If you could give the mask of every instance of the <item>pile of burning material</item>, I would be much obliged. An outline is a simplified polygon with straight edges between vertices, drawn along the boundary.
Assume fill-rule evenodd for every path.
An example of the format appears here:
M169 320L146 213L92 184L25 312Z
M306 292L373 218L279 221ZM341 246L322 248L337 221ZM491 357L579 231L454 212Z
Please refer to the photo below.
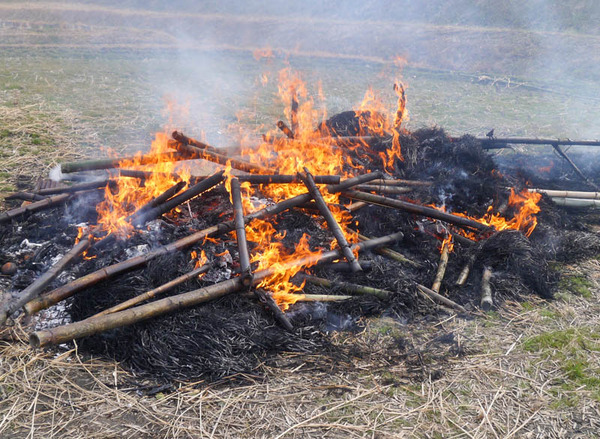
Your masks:
M31 203L0 215L3 244L0 257L17 265L16 274L1 279L3 289L17 291L5 299L0 310L1 324L24 308L25 315L37 315L30 343L36 348L80 338L79 349L111 356L136 370L167 380L215 377L249 372L278 352L335 352L326 335L328 329L354 329L362 316L386 314L404 319L446 311L466 313L499 305L503 300L534 294L550 298L558 276L548 267L549 260L570 260L600 251L600 240L567 212L557 211L540 193L528 191L523 181L500 174L478 140L469 136L451 140L440 128L408 132L401 128L405 105L403 89L397 86L398 109L390 119L374 109L350 111L330 118L313 130L310 101L301 105L293 94L288 116L292 126L279 122L285 137L270 132L258 147L242 148L240 156L234 156L177 132L157 135L150 154L121 159L61 165L61 174L96 172L96 179L14 195ZM207 160L225 167L209 175L196 175L187 164Z

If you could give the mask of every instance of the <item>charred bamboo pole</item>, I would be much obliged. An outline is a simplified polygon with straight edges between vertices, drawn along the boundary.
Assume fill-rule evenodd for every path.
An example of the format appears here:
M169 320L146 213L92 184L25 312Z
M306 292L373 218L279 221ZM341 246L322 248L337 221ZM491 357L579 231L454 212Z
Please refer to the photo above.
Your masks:
M162 299L132 308L94 318L89 318L75 323L35 332L30 337L30 343L33 347L37 348L52 344L57 344L116 328L126 326L181 309L194 306L207 301L215 299L242 289L243 285L239 276L231 279L206 287ZM319 254L312 255L286 264L285 269L323 262L328 262L341 256L339 249ZM365 250L387 244L401 238L402 233L397 233L355 245L358 250ZM255 285L275 273L281 268L261 270L255 273L253 282Z
M184 181L180 181L166 190L161 194L155 197L138 209L137 213L138 215L162 204L177 194L186 184Z
M252 172L264 174L273 174L272 170L263 166L244 161L244 160L233 158L223 155L212 150L200 148L189 144L176 141L173 141L168 144L181 153L185 154L190 158L207 160L224 166L230 164L231 167L242 171L252 173Z
M50 196L40 195L35 193L23 192L17 192L9 195L4 199L9 200L18 199L28 201L39 201L47 198Z
M431 290L439 293L442 281L443 281L449 258L449 245L443 242L441 252L440 261L438 265L438 270L437 270Z
M252 184L302 184L302 180L296 175L292 175L276 174L272 175L256 174L244 175L236 176L240 182L248 182ZM337 184L341 182L341 177L337 175L319 175L314 177L314 179L317 184ZM206 176L191 177L193 181L199 181L206 178Z
M349 244L345 238L343 230L333 216L314 181L312 175L306 167L304 167L304 174L299 174L299 178L301 178L315 202L321 214L325 219L330 230L333 234L339 245L345 258L352 266L354 272L362 271L362 269L351 249Z
M349 263L345 262L335 262L330 264L329 264L327 268L331 269L338 272L352 272L352 267ZM373 262L368 260L364 260L359 262L364 271L368 271L372 270L373 266ZM380 249L377 249L376 252Z
M10 316L27 303L38 296L64 269L88 248L90 242L87 238L81 240L55 264L51 268L38 278L29 286L19 293L18 297L13 300L6 303L0 308L0 325L3 325Z
M358 295L373 295L381 299L387 299L393 292L377 288L340 281L334 281L306 274L300 273L299 278L309 283L327 288L336 288L347 293Z
M298 116L299 104L297 94L295 89L292 94L291 109L290 120L292 128L292 133L297 133L298 131L298 124L299 126Z
M307 302L334 302L347 300L351 299L356 296L344 295L331 295L309 294L302 294L302 297L299 298L298 301Z
M96 170L117 168L123 165L130 166L131 162L135 160L137 164L144 165L165 162L171 162L184 160L188 160L189 158L177 152L169 152L160 154L132 156L113 159L101 159L76 162L70 162L61 164L61 173L71 173L75 172Z
M294 139L294 133L287 125L284 121L280 120L277 123L277 127L290 139Z
M28 205L16 208L0 214L0 223L7 222L26 214L39 211L56 206L67 201L71 195L69 194L59 194L42 200L36 201Z
M589 192L579 191L559 190L536 189L529 189L529 192L541 193L547 195L552 198L562 198L585 199L600 199L600 192Z
M287 330L287 331L291 332L295 329L292 324L283 311L278 306L273 298L269 293L262 289L259 288L254 291L255 295L259 300L262 303L268 308L275 318L277 322Z
M428 288L420 284L417 284L417 290L423 294L423 295L448 307L456 310L463 313L467 313L467 310L462 306L451 300Z
M563 140L557 139L547 139L525 138L497 138L494 137L490 138L477 138L476 140L481 141L483 149L491 149L506 148L508 144L548 145L573 146L600 146L600 141L596 140L592 141L588 140L571 140L567 139ZM459 138L449 138L453 141L459 140Z
M224 179L224 171L218 171L210 177L194 185L185 191L164 202L137 215L132 220L132 224L139 226L152 219L157 218L173 209L183 203L195 197L217 185Z
M586 177L580 169L560 147L557 143L553 143L552 146L555 151L570 165L578 176L586 183L597 191L600 191L600 187Z
M250 258L246 236L244 216L241 194L240 181L236 178L231 179L231 193L233 208L236 237L238 248L240 264L240 274L242 282L245 287L251 287L253 275L250 262Z
M110 185L114 187L116 182L110 179L104 179L95 181L83 183L68 186L49 188L37 190L35 194L42 195L48 195L66 193L70 193L92 189L100 189Z
M105 310L92 316L91 318L97 317L125 310L148 300L156 297L170 290L183 283L196 278L205 273L213 267L213 264L209 263L197 268L162 285L158 287L143 293L128 300Z
M193 234L167 245L158 248L144 255L137 256L98 270L73 281L33 300L26 305L25 309L28 314L33 314L71 296L79 291L120 274L143 266L152 260L162 255L179 251L209 237L232 231L234 227L234 221L226 221ZM245 217L246 224L255 219L260 219L277 214L309 201L311 197L310 193L305 193L264 208ZM329 192L339 192L381 176L380 172L375 172L351 178L343 181L337 185L328 186ZM370 242L378 243L380 241L372 240Z
M217 148L214 147L205 143L192 138L186 136L182 133L178 131L172 131L172 137L173 139L184 144L187 144L198 148L216 152Z
M429 207L416 204L401 200L393 199L373 194L370 194L358 191L345 191L341 194L349 198L363 201L387 207L394 208L411 213L436 219L464 227L471 228L482 231L492 231L493 228L473 220L448 213Z
M481 292L480 307L485 311L489 311L493 307L493 303L492 292L490 284L490 280L492 276L492 271L490 267L485 266L482 275Z
M413 180L393 179L379 179L371 182L371 185L395 186L431 186L434 182L426 181Z
M375 185L359 185L354 189L364 191L375 192L385 194L404 194L412 192L415 189L408 187L395 186Z

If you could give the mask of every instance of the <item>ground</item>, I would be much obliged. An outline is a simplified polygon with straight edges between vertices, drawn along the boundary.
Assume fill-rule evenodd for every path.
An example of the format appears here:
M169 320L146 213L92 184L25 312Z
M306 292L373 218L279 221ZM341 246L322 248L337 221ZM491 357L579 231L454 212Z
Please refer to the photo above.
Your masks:
M234 377L220 383L176 383L173 390L151 382L140 385L140 380L113 362L85 357L74 348L34 352L27 344L27 331L20 323L1 334L0 351L0 437L321 437L541 437L597 437L600 426L600 322L600 261L593 259L574 266L559 267L565 276L554 301L548 302L532 297L527 302L508 302L495 312L459 317L452 314L405 324L388 318L367 320L361 332L332 334L333 342L348 352L342 361L326 356L281 355L278 366L260 367L255 376ZM146 149L154 133L169 122L162 96L177 104L172 123L217 144L231 140L223 133L232 125L271 126L283 113L283 106L273 98L278 70L287 64L303 72L314 90L320 79L329 113L348 109L359 102L370 84L392 105L391 85L399 70L385 59L385 47L375 57L309 50L295 55L278 54L274 60L256 60L251 51L261 44L221 44L218 51L192 47L179 48L169 33L156 28L156 24L173 19L173 12L126 12L128 26L107 20L125 14L109 6L98 9L84 3L0 3L0 120L0 191L4 194L43 176L58 163L77 158L106 155L106 147L118 152ZM519 36L522 30L444 26L433 29L445 44L440 67L427 59L405 66L401 76L408 85L408 105L412 127L439 124L453 134L483 134L495 127L497 135L529 135L580 138L600 138L598 88L593 78L577 75L570 82L550 81L542 83L525 68L509 77L510 65L522 59L521 47L499 65L487 61L474 70L450 71L448 50L467 33L474 40L507 51L496 42L500 34ZM586 66L585 49L596 48L597 37L568 33L583 48L575 65ZM263 88L259 79L264 72L270 80Z

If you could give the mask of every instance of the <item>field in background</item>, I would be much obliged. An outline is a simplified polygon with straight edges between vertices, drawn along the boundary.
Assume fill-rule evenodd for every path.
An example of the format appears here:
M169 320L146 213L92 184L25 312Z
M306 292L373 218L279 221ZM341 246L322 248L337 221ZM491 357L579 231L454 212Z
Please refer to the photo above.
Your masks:
M549 36L546 29L507 29L511 22L477 24L477 15L469 15L459 27L436 16L426 23L380 23L387 17L372 15L357 29L358 16L312 17L308 25L295 9L271 18L259 14L241 19L227 15L227 3L210 3L212 16L203 15L188 2L186 11L160 8L163 2L154 2L144 10L136 0L118 3L128 10L93 3L0 2L0 193L44 175L56 163L86 156L105 156L107 147L119 152L148 149L154 133L170 123L164 99L178 102L172 123L219 146L236 142L227 127L241 123L259 131L271 128L283 114L283 106L275 98L277 72L287 64L303 73L313 92L321 80L328 114L353 108L371 85L393 109L392 84L398 73L391 56L411 52L401 78L406 82L411 127L438 125L455 134L483 135L493 127L498 135L600 138L600 69L592 69L600 55L600 37L580 32L588 28L579 21ZM83 358L76 349L63 352L32 352L20 327L3 336L14 340L0 342L0 437L304 437L541 437L597 437L600 394L599 267L596 259L577 266L562 267L567 275L555 302L507 303L501 310L467 320L454 318L405 325L390 319L368 320L364 333L333 335L333 342L354 353L343 361L322 357L281 356L282 369L264 367L264 377L245 377L242 383L197 384L161 391L157 383L143 382L111 362ZM539 41L562 42L553 61L565 57L564 65L544 71L543 62L530 62L546 49ZM269 42L276 52L273 60L256 60L251 52ZM298 37L307 27L313 31L305 41ZM268 73L269 83L263 87L259 76Z

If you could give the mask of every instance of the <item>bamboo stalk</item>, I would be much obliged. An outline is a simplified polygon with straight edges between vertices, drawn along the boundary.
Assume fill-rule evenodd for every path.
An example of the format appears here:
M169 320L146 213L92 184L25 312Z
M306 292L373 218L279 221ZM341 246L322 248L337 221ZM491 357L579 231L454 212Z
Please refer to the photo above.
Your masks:
M393 179L379 179L375 180L370 183L374 185L393 186L431 186L434 182L426 181L415 180Z
M280 120L277 123L277 127L290 139L294 139L294 133L287 125L284 121Z
M55 304L90 286L117 275L143 266L152 260L162 255L172 253L183 249L207 238L232 231L234 227L234 221L226 221L190 235L165 246L160 247L144 255L137 256L98 270L73 281L33 300L24 306L27 314L32 314ZM246 224L253 220L277 214L309 201L311 197L310 193L305 193L264 208L245 217ZM374 172L344 180L340 184L328 186L330 192L345 190L353 186L380 177L380 173Z
M529 192L540 193L545 194L553 198L565 198L588 199L600 199L600 192L588 192L578 191L560 190L538 189L529 189Z
M217 185L224 179L224 171L217 171L210 177L197 183L185 191L152 208L137 214L132 218L131 222L136 226L140 226L152 219L157 218L173 209L183 203L195 197Z
M244 215L242 203L240 183L236 177L231 180L231 193L233 208L236 237L238 248L240 264L240 273L242 281L245 287L249 287L252 283L253 274L251 266L247 240L246 237Z
M345 258L352 266L354 272L362 271L361 267L353 253L345 237L342 229L334 217L315 183L312 175L306 167L304 167L304 174L298 174L306 186L321 214L325 219L330 230L333 234L339 245Z
M299 298L298 301L307 302L333 302L342 301L346 300L351 299L356 296L344 295L331 295L309 294L302 294L302 297Z
M596 207L594 208L600 207L600 200L592 199L563 198L552 198L552 202L559 206L570 207L581 207L579 208L588 207Z
M293 175L275 174L271 175L257 174L244 175L236 176L240 182L249 182L252 184L302 184L302 182L297 175ZM337 175L322 175L318 176L314 176L314 179L317 184L336 184L340 183L341 177ZM193 181L199 181L208 177L205 176L197 176L192 178Z
M50 208L65 202L70 198L71 194L59 194L42 200L36 201L28 205L16 208L0 214L0 223L11 221L13 219L26 214L35 212Z
M71 263L88 248L90 243L89 239L82 239L68 252L47 271L26 288L19 293L18 297L4 304L0 309L0 326L6 322L7 318L30 301L35 298Z
M110 179L104 179L95 181L82 183L69 186L58 187L42 189L36 191L36 194L41 195L48 195L66 193L70 193L92 189L98 189L106 187L108 185L114 186L116 182Z
M586 183L597 191L600 191L600 187L597 185L586 176L583 173L579 168L561 148L557 143L553 143L552 146L555 151L570 165L578 176Z
M177 141L186 144L191 145L197 148L204 149L217 152L217 148L214 147L205 143L192 138L186 136L180 132L176 130L172 132L172 138Z
M505 148L507 144L518 144L541 145L559 145L570 146L574 145L583 146L600 146L600 141L582 140L571 140L528 138L497 138L493 137L491 138L477 138L476 140L482 142L482 147L486 149L501 148ZM460 138L450 138L452 142Z
M128 300L105 310L92 316L91 318L97 317L125 310L162 294L185 282L193 279L205 273L212 268L214 264L208 263L197 268L162 285L158 287L143 293Z
M124 164L128 166L135 160L137 164L144 165L165 162L171 162L184 160L188 160L189 158L177 152L169 152L150 155L143 155L124 157L113 159L109 158L83 161L79 162L70 162L61 164L61 173L67 173L105 169L117 168Z
M456 310L463 313L467 313L467 310L463 307L455 302L424 286L420 284L417 284L417 290L425 296L446 306Z
M225 166L229 164L232 168L251 173L252 172L264 174L273 174L272 170L261 165L251 163L240 159L232 158L208 149L203 149L189 144L176 141L171 141L168 145L191 158L198 159L202 159L217 163Z
M274 316L277 322L284 327L287 331L292 332L294 329L293 325L284 313L278 306L273 298L269 293L262 289L256 289L254 293L257 298L269 309Z
M443 244L439 263L438 268L431 290L436 291L434 292L439 292L445 273L447 266L449 258L449 246Z
M35 332L30 335L30 344L36 348L52 344L59 344L67 341L92 335L99 332L129 325L181 309L193 306L238 291L244 287L239 276L231 279L206 287L162 299L132 308L94 318L90 318L77 322L53 328ZM277 269L271 268L256 272L252 283L256 285L266 278L271 276L282 269L288 270L294 267L312 265L319 263L325 263L340 257L341 253L338 249L320 254L316 254L292 261ZM401 239L403 233L389 235L354 245L359 250L366 250Z
M393 199L373 194L356 191L344 191L342 195L350 198L401 210L411 213L436 219L464 227L472 228L483 231L492 231L493 228L473 220L448 213L429 207L416 204L401 200Z
M337 288L348 293L358 295L373 295L381 299L387 299L393 292L377 288L340 281L334 281L302 273L299 273L299 278L309 283L327 288Z
M412 192L414 188L397 186L373 185L361 185L354 188L357 190L380 193L385 194L404 194Z
M5 200L9 200L18 199L28 201L39 201L48 198L48 196L40 195L35 193L25 192L16 192L6 196Z
M492 276L492 271L490 267L485 266L483 272L482 276L481 291L481 297L480 304L481 308L485 311L489 311L493 307L493 303L492 292L490 284L490 280Z
M352 266L347 262L340 261L342 262L336 262L329 264L327 268L340 272L352 272ZM373 266L373 262L369 260L361 260L360 264L364 271L368 271L372 270ZM381 249L377 249L376 252Z
M292 95L291 108L290 114L291 113L290 119L292 131L293 133L297 133L298 131L298 124L299 126L298 116L299 104L296 91L294 88Z

